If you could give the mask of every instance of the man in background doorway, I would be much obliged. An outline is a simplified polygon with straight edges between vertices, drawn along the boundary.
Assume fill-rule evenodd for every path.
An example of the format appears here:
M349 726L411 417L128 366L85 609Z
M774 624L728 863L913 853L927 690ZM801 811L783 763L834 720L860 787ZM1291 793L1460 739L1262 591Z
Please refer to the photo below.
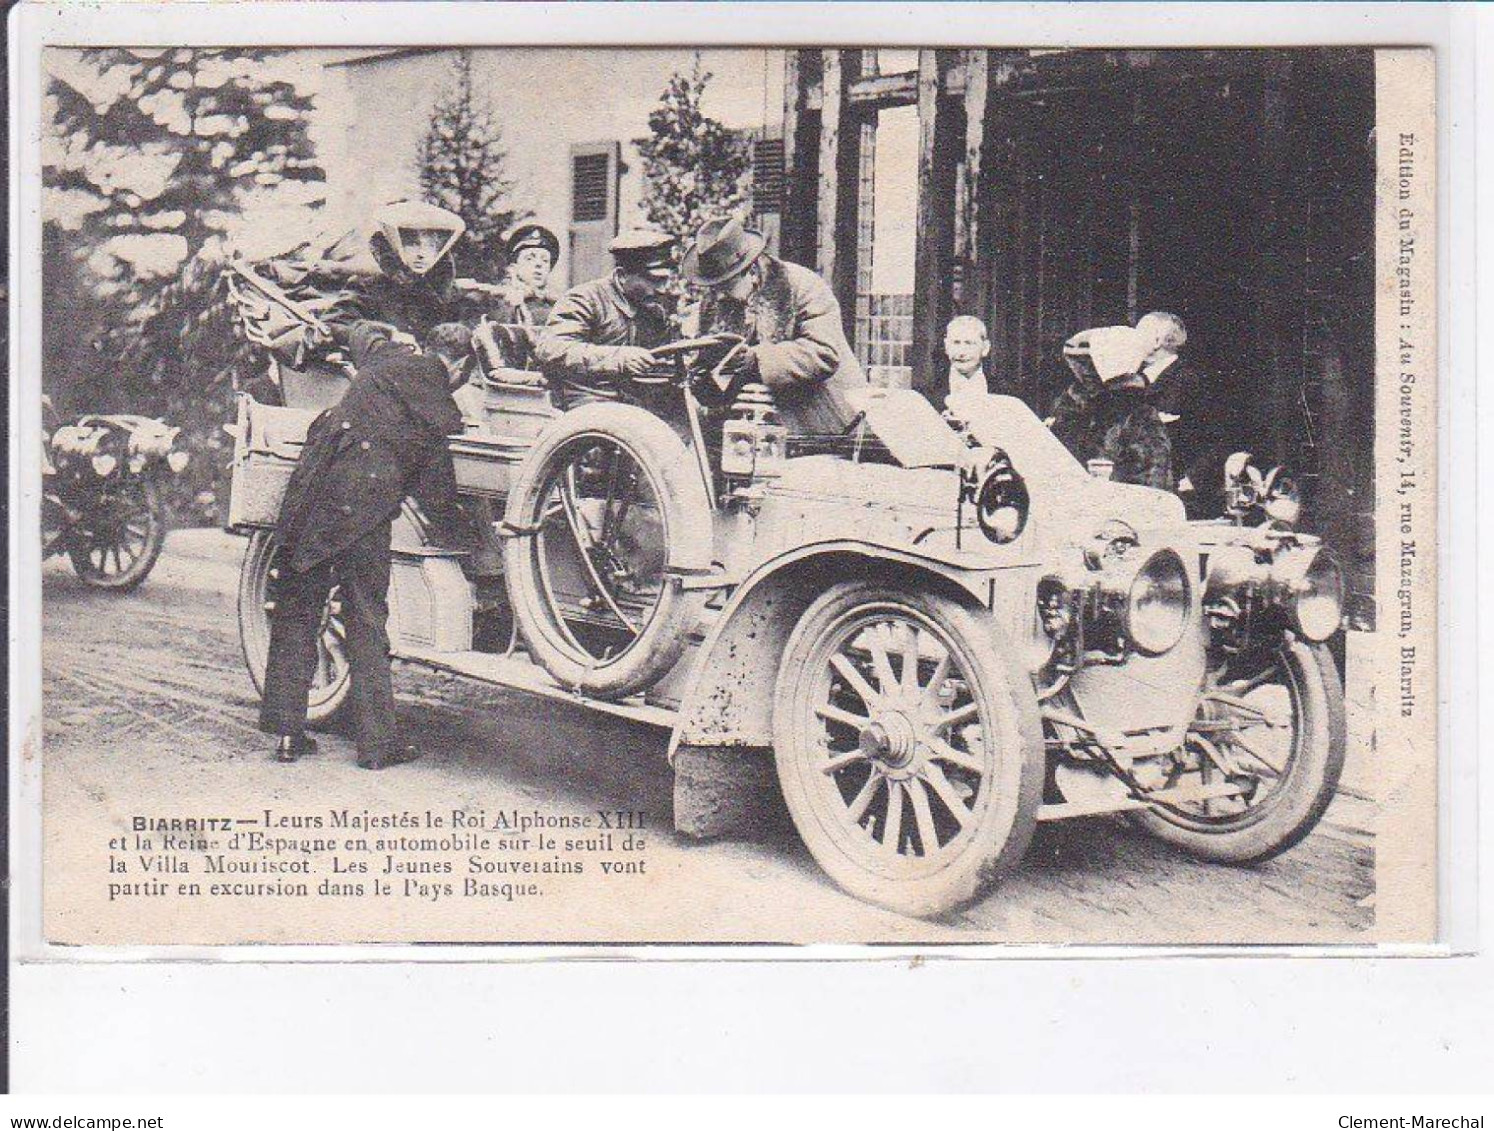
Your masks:
M1156 311L1144 315L1137 323L1137 334L1151 346L1139 372L1145 384L1146 399L1154 406L1170 440L1172 484L1186 503L1192 516L1213 496L1223 468L1214 466L1219 460L1215 413L1208 404L1209 380L1203 370L1180 355L1189 338L1182 318L1172 312Z
M944 340L944 350L949 361L947 407L958 414L962 405L968 406L974 403L971 399L989 394L1017 395L1008 381L999 378L993 383L987 371L986 362L991 350L987 327L981 319L970 315L958 315L947 324Z

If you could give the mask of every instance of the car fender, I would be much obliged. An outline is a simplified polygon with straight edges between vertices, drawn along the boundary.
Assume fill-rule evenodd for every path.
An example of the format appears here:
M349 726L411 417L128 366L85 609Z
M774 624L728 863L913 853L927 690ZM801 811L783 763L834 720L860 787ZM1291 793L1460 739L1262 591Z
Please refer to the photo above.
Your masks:
M1030 562L994 569L970 570L940 558L900 549L844 539L802 546L762 562L737 586L694 655L669 747L671 765L679 747L771 747L773 690L788 639L808 605L829 586L850 576L878 577L943 593L971 608L992 612L993 632L1010 635L1012 615L1022 602L1019 594L1032 592L1041 569ZM990 603L997 591L1016 597L1015 601L999 600L994 611ZM991 584L995 571L1010 575L1010 584Z

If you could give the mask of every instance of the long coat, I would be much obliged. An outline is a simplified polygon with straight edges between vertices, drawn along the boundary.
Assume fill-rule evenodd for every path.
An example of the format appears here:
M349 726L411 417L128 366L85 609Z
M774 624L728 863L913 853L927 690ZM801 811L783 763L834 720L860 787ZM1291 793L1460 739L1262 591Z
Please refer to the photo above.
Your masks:
M845 335L839 304L827 283L815 273L798 265L764 255L762 284L743 305L711 293L703 300L700 312L701 333L729 332L741 334L754 349L762 382L774 391L782 417L791 435L838 435L856 416L846 398L848 390L866 384L866 378Z
M392 522L407 495L420 496L438 525L455 524L455 479L444 437L461 428L461 415L447 388L447 368L433 355L421 355L409 347L392 343L381 329L366 323L353 328L351 349L357 375L340 403L322 413L313 423L283 499L277 529L293 570L301 573L337 556L380 525Z
M1177 479L1188 478L1198 492L1208 494L1214 491L1222 477L1223 459L1220 422L1208 399L1209 382L1203 370L1185 359L1177 358L1157 375L1152 384L1149 398L1158 409L1171 440L1173 476Z
M1172 444L1158 409L1139 376L1134 376L1106 385L1075 380L1057 399L1052 411L1054 433L1082 463L1097 458L1110 459L1114 465L1112 476L1116 481L1169 490L1175 489L1176 479L1172 472Z

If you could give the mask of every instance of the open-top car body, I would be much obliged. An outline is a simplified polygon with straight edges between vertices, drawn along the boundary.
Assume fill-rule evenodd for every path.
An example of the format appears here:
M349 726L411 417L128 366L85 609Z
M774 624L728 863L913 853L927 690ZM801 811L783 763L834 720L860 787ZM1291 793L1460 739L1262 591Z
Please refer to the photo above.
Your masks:
M731 388L722 376L730 340L679 342L650 397L676 397L674 423L634 403L596 402L558 413L540 376L489 366L470 395L467 428L449 441L459 484L482 519L482 544L459 548L434 544L412 504L396 522L390 628L396 656L665 727L672 763L772 764L796 827L819 864L847 892L911 915L942 915L980 896L1021 859L1038 821L1106 813L1129 813L1142 828L1206 859L1244 864L1274 856L1307 835L1331 799L1345 753L1341 680L1324 642L1339 629L1342 580L1330 554L1315 538L1274 522L1245 521L1263 503L1242 472L1227 517L1191 524L1175 495L1092 477L1018 399L994 396L963 401L958 420L909 390L865 390L856 423L843 436L788 436L765 387ZM310 419L339 394L341 375L280 374L288 408L240 399L230 527L251 534L239 599L245 657L257 683L265 667L277 504ZM328 606L311 717L326 721L344 704L348 678L334 592ZM696 833L712 825L677 788L676 826Z

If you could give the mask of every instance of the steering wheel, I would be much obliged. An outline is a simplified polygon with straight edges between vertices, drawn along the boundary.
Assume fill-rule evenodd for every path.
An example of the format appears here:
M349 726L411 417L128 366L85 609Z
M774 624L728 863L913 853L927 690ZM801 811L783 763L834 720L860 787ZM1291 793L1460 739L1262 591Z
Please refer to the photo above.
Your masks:
M698 394L706 403L727 403L734 398L741 382L728 376L726 371L731 362L746 346L745 340L738 334L719 333L678 340L651 349L655 356L673 364L673 371L668 377L649 378L645 381L676 384ZM707 363L712 354L720 355Z

